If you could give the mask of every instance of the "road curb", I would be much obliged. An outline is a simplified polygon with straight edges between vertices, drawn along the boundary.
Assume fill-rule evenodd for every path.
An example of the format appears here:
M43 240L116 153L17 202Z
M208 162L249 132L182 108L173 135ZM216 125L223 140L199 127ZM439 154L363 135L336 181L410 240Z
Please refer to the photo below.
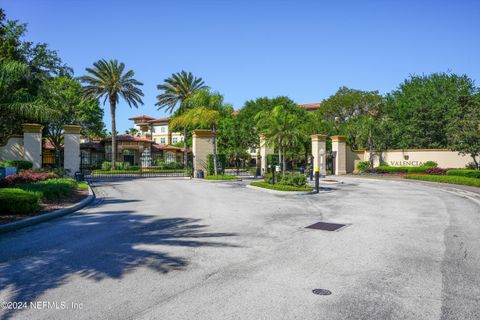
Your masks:
M64 208L56 210L52 212L29 218L14 222L6 224L0 225L0 234L18 230L25 227L37 224L57 218L73 213L83 208L89 204L95 199L95 195L89 184L88 187L89 193L86 198L79 202L71 206Z
M247 188L255 190L273 194L280 195L305 195L316 194L315 190L309 191L281 191L264 188L259 187L250 185L246 185Z

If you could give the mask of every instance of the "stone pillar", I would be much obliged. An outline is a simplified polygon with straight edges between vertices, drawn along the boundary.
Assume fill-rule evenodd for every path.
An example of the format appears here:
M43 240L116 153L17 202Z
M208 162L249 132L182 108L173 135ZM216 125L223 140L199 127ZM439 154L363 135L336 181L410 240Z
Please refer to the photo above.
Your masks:
M33 163L33 168L41 168L42 164L42 132L43 126L39 124L31 124L27 123L23 124L23 128L24 136L23 134L24 155L24 159L29 161Z
M321 134L311 135L312 145L312 154L314 158L313 167L314 165L313 171L318 170L320 175L324 177L326 174L326 135Z
M260 141L260 147L261 167L261 175L264 176L268 171L267 155L269 154L273 154L274 152L273 148L267 145L264 135L259 135Z
M69 175L73 176L76 172L80 170L80 133L81 127L78 125L63 125L64 133L64 169L68 171Z
M212 134L211 130L202 130L198 129L193 131L192 138L192 145L194 172L194 177L197 177L197 171L202 170L206 176L207 173L207 158L208 154L212 154L213 150L212 149Z
M331 137L332 141L332 150L335 155L335 162L334 164L335 168L335 175L342 175L347 173L346 170L346 137L344 136L333 136Z

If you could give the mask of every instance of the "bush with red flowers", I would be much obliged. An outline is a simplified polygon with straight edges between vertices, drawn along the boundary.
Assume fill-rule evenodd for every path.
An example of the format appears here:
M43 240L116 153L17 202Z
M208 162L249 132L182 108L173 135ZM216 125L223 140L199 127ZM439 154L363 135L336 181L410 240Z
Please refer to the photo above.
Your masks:
M18 185L24 184L51 179L59 177L55 173L51 172L46 173L42 172L23 171L17 174L8 176L4 178L0 179L0 188L4 188L11 187Z
M447 169L445 169L437 167L432 167L425 170L425 173L433 175L445 175L447 171Z

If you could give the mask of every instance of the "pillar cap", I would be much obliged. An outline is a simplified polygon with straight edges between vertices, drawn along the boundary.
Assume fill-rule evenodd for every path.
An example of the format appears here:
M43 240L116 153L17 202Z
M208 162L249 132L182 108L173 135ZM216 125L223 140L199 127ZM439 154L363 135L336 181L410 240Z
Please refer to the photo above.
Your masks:
M333 142L345 142L346 140L346 136L341 135L337 135L335 136L331 136L332 143Z
M311 135L312 142L313 141L325 141L327 136L326 134L314 134L316 135Z
M41 133L43 126L39 124L28 123L23 123L25 124L22 124L24 134L25 133Z
M63 127L65 135L66 134L79 134L81 129L81 126L77 125L64 125Z
M193 131L192 136L194 138L211 138L212 136L212 131L208 129L198 129Z

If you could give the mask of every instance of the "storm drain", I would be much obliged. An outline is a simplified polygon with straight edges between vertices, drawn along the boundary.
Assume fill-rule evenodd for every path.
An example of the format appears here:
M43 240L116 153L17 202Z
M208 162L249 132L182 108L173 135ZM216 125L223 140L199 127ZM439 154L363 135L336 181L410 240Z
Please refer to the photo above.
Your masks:
M346 226L346 224L329 223L325 222L319 222L317 223L316 223L306 227L306 228L319 230L332 231L336 231Z
M330 295L333 293L329 290L325 289L313 289L312 292L313 294L320 295Z

